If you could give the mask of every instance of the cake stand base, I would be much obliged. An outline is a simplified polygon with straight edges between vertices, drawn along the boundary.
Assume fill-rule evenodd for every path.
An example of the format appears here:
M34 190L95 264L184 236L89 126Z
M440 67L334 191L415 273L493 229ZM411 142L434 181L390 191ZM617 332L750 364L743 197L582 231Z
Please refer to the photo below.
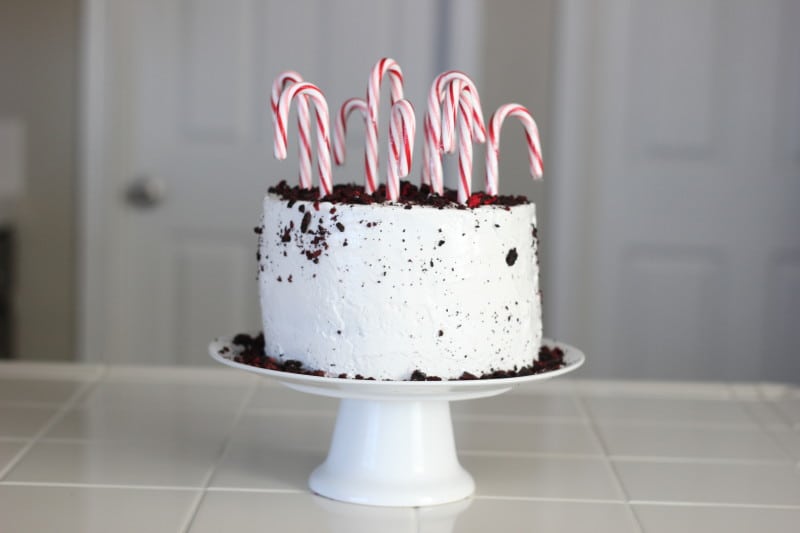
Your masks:
M368 505L406 507L425 506L457 501L469 497L474 491L475 483L457 460L449 402L498 395L525 383L544 380L571 372L583 364L585 358L581 350L545 339L545 344L561 348L564 352L564 366L560 369L528 376L498 379L453 381L374 381L311 376L264 369L239 363L234 360L239 350L230 338L219 338L209 345L209 354L218 362L235 368L268 376L291 388L302 392L342 399L327 459L311 475L309 482L311 491L335 500Z
M449 402L442 400L376 400L342 399L328 457L311 475L309 485L314 492L332 499L354 503L385 506L424 506L456 501L470 496L474 491L474 481L458 462L452 429Z

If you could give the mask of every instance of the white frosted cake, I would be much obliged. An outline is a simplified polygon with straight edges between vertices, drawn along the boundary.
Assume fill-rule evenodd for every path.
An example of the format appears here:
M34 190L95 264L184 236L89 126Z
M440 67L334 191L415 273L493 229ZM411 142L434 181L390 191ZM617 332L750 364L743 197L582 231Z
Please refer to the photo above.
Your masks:
M300 190L281 184L265 196L259 248L259 279L265 353L281 361L294 360L330 376L373 378L379 380L404 380L422 377L448 379L483 376L498 371L515 371L533 364L540 352L542 333L535 206L517 197L504 204L494 196L491 205L462 206L438 197L438 204L406 200L360 204L355 186L339 186L330 201L303 200Z
M275 158L286 160L292 103L297 105L299 184L291 188L285 181L270 189L264 200L258 259L263 337L236 336L237 361L269 369L325 376L383 380L441 380L514 377L559 367L561 352L543 347L535 206L522 196L499 196L498 162L500 134L504 120L510 117L522 122L532 178L541 179L543 171L538 129L528 110L517 102L501 105L485 123L476 85L465 73L451 69L437 76L430 87L423 123L423 154L418 186L399 180L411 174L417 122L414 105L404 98L404 77L399 65L391 58L381 58L370 71L365 98L353 97L344 101L336 114L333 141L328 103L321 89L294 71L283 72L273 82L271 99ZM363 185L334 185L331 161L344 162L348 119L352 113L360 115L365 133ZM379 101L383 79L390 83L391 104L385 180L379 168ZM472 192L473 143L486 144L484 192ZM442 157L459 149L457 190L445 190ZM316 134L318 187L312 178L312 127Z

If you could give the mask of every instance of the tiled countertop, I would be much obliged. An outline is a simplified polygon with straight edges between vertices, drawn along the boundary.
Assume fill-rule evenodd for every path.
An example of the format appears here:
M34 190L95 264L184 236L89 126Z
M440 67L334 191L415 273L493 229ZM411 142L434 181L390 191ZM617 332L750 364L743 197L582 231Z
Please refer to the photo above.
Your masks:
M800 523L800 389L777 385L598 382L564 378L528 385L500 397L453 403L455 434L462 464L474 475L478 490L472 499L439 507L391 509L365 507L333 502L308 493L305 482L312 469L324 459L335 417L336 400L295 393L265 379L226 369L130 368L68 365L2 363L0 367L0 532L231 532L235 531L440 532L683 532L796 532Z

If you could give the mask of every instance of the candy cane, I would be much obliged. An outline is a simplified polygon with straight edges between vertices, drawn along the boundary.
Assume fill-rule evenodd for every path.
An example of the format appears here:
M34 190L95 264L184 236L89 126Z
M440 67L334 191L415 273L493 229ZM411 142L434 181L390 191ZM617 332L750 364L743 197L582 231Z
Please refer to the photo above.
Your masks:
M365 169L366 173L365 192L371 194L377 189L378 169L378 122L380 91L381 81L385 75L389 73L391 84L391 104L403 99L403 73L395 60L388 58L382 58L372 69L368 84L366 100L368 112L368 121L366 129L366 140Z
M331 149L329 137L329 114L328 105L324 95L318 87L310 83L302 82L290 86L281 95L279 101L277 122L283 124L287 121L292 100L297 97L306 97L314 103L316 118L317 146L318 153L317 157L322 197L332 193L332 183L330 153ZM275 135L275 155L277 159L282 160L286 158L287 135L285 129Z
M308 99L304 97L298 101L298 121L299 179L300 187L306 189L311 188L311 166L310 119ZM292 71L287 71L280 74L273 82L271 94L271 106L275 138L286 137L286 125L280 118L278 112L279 99L286 85L303 82L303 78L299 73Z
M456 115L462 99L467 98L469 105L467 116L472 132L472 138L479 142L485 142L486 132L478 92L473 81L462 72L453 70L441 74L435 79L429 92L428 107L424 123L423 166L422 183L431 185L432 189L439 194L443 194L441 154L454 151L455 143ZM442 120L442 104L444 100L444 120Z
M492 116L490 121L488 135L488 144L486 152L486 194L493 195L498 195L498 167L500 134L502 125L506 117L511 116L519 118L524 127L528 147L529 165L531 174L534 179L541 179L543 175L543 163L541 153L541 148L538 129L534 120L528 110L519 104L511 103L500 106Z
M473 106L468 100L462 97L459 101L460 116L458 122L458 133L459 155L458 164L459 170L458 201L461 205L466 204L471 194L471 189L473 158L473 125L474 121L472 115Z
M334 162L338 165L342 165L345 159L346 143L346 128L349 115L354 111L359 111L366 123L368 116L367 105L365 99L354 97L345 101L340 108L335 126L335 130L333 146L334 156Z
M469 100L470 110L468 116L473 132L473 136L477 142L483 143L486 139L486 132L481 105L477 89L472 81L462 73L456 71L443 80L442 89L445 93L443 98L444 102L443 120L441 130L443 150L447 153L452 153L455 149L455 137L454 132L456 128L455 122L459 101L466 96Z
M416 123L413 106L408 100L402 99L394 103L391 109L389 156L387 167L388 174L386 186L387 199L391 201L398 201L400 188L399 178L407 176L410 172L412 164L413 151Z

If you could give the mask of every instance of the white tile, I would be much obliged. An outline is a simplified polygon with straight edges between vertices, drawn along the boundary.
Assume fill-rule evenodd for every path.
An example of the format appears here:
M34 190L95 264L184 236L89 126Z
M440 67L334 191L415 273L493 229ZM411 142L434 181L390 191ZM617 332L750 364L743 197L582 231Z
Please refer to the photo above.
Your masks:
M800 431L796 430L784 430L774 429L769 432L770 436L777 441L780 446L792 457L797 460L800 460Z
M0 381L0 403L13 403L17 404L24 403L56 405L62 404L72 397L85 382L77 380L40 379L8 377L2 377Z
M184 382L178 381L173 382L163 379L159 381L136 380L128 381L104 380L80 403L80 407L106 409L137 408L144 410L195 410L203 412L213 410L235 413L249 390L249 385L219 385L211 383Z
M730 398L732 394L729 385L717 382L696 382L636 380L579 380L575 382L577 393L592 396L638 397L661 398L665 399L672 398L712 399L722 400Z
M169 366L151 365L139 366L113 365L108 368L103 380L111 382L141 382L183 384L241 385L248 386L266 378L256 376L251 373L221 366Z
M509 421L499 421L456 419L454 423L454 432L457 446L460 451L475 452L489 451L500 452L581 455L603 455L603 450L589 426L578 421L572 422L561 421L557 422Z
M583 415L574 396L566 394L504 394L497 396L475 400L451 402L451 412L455 418L471 417L478 418L505 418L509 419L530 418L584 419Z
M426 508L420 508L418 515L420 522L420 533L450 532L455 533L515 532L624 533L639 533L638 528L631 512L624 503L599 503L486 499L478 498L467 502L466 509L454 511L453 516L448 517L445 511L450 507L457 509L456 504Z
M15 360L11 361L0 361L0 380L32 379L37 380L78 381L91 381L96 379L104 373L106 368L104 365L98 365L68 362L24 361Z
M176 533L187 518L197 493L189 491L178 491L67 487L25 486L0 486L0 530L11 532L105 533L112 531L116 533L137 533L145 531L149 533Z
M190 442L180 439L172 441L165 439L159 442L94 440L90 441L38 441L6 477L8 481L122 485L198 487L202 485L221 450L221 442Z
M800 396L787 395L787 396L777 401L773 404L783 417L800 430Z
M243 415L228 444L224 455L218 465L210 486L219 487L294 490L307 490L307 480L313 469L325 460L334 424L333 416L315 415Z
M631 501L650 502L685 502L713 504L718 503L768 505L800 505L800 477L792 465L749 464L622 461L614 460L615 468Z
M0 437L29 437L33 436L43 427L56 411L56 407L50 407L7 405L0 404Z
M505 497L525 497L602 500L622 500L624 496L620 490L608 465L604 460L587 458L519 457L460 454L461 463L474 477L477 485L476 494L480 496Z
M305 448L326 451L330 443L336 419L333 414L311 413L300 414L292 413L278 413L260 414L246 413L239 421L235 428L231 437L232 443L241 442L257 442L268 449L281 448Z
M772 533L797 533L800 522L800 509L776 509L754 508L655 505L634 505L634 511L646 533L705 533L714 532L737 533L751 533L761 531Z
M204 498L190 528L190 533L216 533L224 531L247 532L277 531L282 532L297 531L355 533L413 533L417 531L413 508L389 508L354 505L337 502L306 493L223 492L209 491Z
M587 396L584 401L591 416L598 421L634 421L638 423L704 426L732 426L758 428L757 424L737 402L708 399L684 399L678 398L618 397Z
M269 384L259 386L256 390L247 407L247 411L258 410L266 410L273 411L278 410L287 411L336 413L340 402L336 399L298 392L280 385Z
M26 443L21 441L10 441L0 440L0 471L1 473L4 469L20 450L24 447Z
M235 418L233 412L217 411L178 410L172 409L156 410L137 407L104 409L97 408L70 410L43 435L43 439L116 440L123 440L133 442L150 441L183 443L188 446L196 442L205 443L216 442L220 444L233 425Z
M790 462L791 458L766 434L759 430L752 430L741 428L691 428L670 426L615 424L598 424L598 430L611 456L713 459L728 459Z
M789 428L793 425L774 407L773 402L759 401L749 401L739 403L761 426L771 428Z

